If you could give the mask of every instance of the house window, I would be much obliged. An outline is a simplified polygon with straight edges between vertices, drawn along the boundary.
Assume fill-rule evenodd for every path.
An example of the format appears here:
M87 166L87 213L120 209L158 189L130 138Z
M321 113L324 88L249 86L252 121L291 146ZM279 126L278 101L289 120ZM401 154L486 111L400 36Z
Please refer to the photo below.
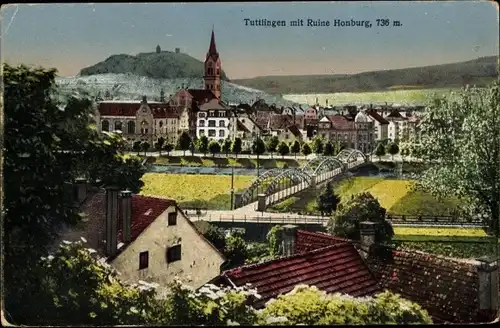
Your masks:
M213 68L209 67L208 70L208 75L213 75Z
M148 251L144 251L139 254L139 270L141 270L147 268L148 268L149 260L149 253Z
M109 131L109 122L107 120L103 120L105 121L102 121L102 129L101 127L102 131L110 132Z
M212 129L208 130L208 136L211 137L215 137L216 135L216 130Z
M223 130L219 130L219 137L224 138L225 136L225 131Z
M161 128L163 126L163 122L161 121L159 121L159 127ZM167 122L168 124L168 121Z
M219 112L219 117L225 117L225 113L226 112L223 111Z
M208 127L215 127L216 125L216 121L214 120L209 120L208 123Z
M115 124L115 131L122 131L122 122L118 121L116 121Z
M199 122L199 126L202 127L206 126L205 125L205 121L204 120L200 120Z
M216 73L216 75L220 75L220 70L221 69L217 68Z
M199 132L200 135L204 135L205 134L205 130L203 129L202 128Z
M170 263L181 260L181 244L177 245L167 248L166 256L167 258L167 263Z
M225 127L225 122L223 121L219 121L219 127Z
M173 226L177 224L177 212L173 212L168 214L168 226Z
M127 124L127 129L129 134L135 134L135 122L133 121L129 121Z

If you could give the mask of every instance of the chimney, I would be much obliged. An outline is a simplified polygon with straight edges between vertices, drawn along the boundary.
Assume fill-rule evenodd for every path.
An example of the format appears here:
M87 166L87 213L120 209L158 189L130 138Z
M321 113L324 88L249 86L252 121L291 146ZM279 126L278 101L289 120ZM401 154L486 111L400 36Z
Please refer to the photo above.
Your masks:
M116 255L117 249L117 243L118 221L118 198L119 190L117 187L111 186L106 188L106 198L105 202L106 208L106 255L110 257Z
M362 249L366 252L366 256L367 255L369 254L372 247L375 243L375 230L376 222L365 221L364 222L360 222L360 241Z
M283 238L282 242L283 256L290 256L294 254L295 242L295 241L297 226L293 225L285 225L281 228L283 228Z
M87 183L86 179L82 178L78 178L75 180L76 190L76 198L77 202L81 204L86 198L87 196Z
M498 262L494 259L486 256L478 259L477 269L479 282L478 294L480 318L481 322L488 322L492 320L497 316L498 310L498 297L499 291Z
M175 48L175 53L178 54L180 53L180 48Z
M126 191L121 191L120 196L120 220L122 224L122 238L124 243L131 241L131 221L132 199L132 195L131 191L125 190Z
M145 103L143 104L147 103L147 99L146 95L143 95L142 99L142 103Z

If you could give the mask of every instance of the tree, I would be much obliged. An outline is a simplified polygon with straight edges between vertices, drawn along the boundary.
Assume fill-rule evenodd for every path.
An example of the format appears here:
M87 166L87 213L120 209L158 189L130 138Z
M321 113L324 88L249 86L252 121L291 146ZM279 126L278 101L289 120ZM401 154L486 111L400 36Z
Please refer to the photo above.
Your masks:
M380 206L379 202L369 193L364 192L351 197L350 199L340 204L328 224L328 229L332 234L353 240L360 241L360 222L368 221L377 223L375 233L375 241L382 244L390 242L394 234L391 224L385 220L387 210Z
M402 158L403 163L405 159L405 157L410 156L410 147L409 143L405 142L400 145L400 149L399 152Z
M323 153L324 156L332 156L334 152L334 149L332 143L328 141L328 142L325 143Z
M193 222L198 231L211 243L220 251L223 252L226 246L226 240L224 235L219 232L215 226L203 220Z
M419 125L421 136L420 156L430 167L416 184L417 188L430 192L435 196L442 197L455 196L462 200L460 204L464 212L475 215L480 214L488 218L485 223L489 226L494 235L500 236L499 222L500 216L500 120L497 115L500 107L500 81L487 88L465 88L458 94L434 98L426 108L421 118Z
M316 154L321 154L323 151L323 141L321 137L319 136L317 136L313 139L312 144L312 152L314 152Z
M266 147L264 142L263 141L260 137L257 137L254 141L252 145L252 152L253 154L262 155L266 151Z
M209 141L207 137L204 135L197 140L197 145L196 145L199 151L203 153L205 157L208 150L209 145Z
M209 143L208 148L213 157L215 157L215 154L219 153L221 149L221 147L220 143L214 140Z
M191 155L192 156L194 156L196 147L196 142L195 140L191 140L189 148Z
M225 154L227 158L228 154L231 150L231 140L228 138L226 138L223 143L222 146L222 150Z
M139 155L139 153L141 150L141 146L142 142L138 140L133 143L133 150L137 152L137 155Z
M184 157L186 151L189 150L191 142L191 138L187 132L185 131L181 133L177 142L178 149L182 150L184 152L183 155Z
M269 302L259 314L259 320L257 325L282 324L291 326L302 325L355 325L388 324L408 325L415 324L431 324L432 321L427 311L417 304L402 298L397 294L386 291L369 298L362 298L346 297L340 294L328 294L313 286L297 285L291 292L281 295L273 302Z
M155 144L155 148L159 151L159 155L161 156L161 152L165 143L165 139L163 137L159 137L156 143Z
M284 157L284 156L288 154L290 150L288 145L285 141L281 141L278 146L278 151L282 156L283 159Z
M394 160L394 155L396 155L399 151L399 147L395 142L391 142L387 145L386 150L386 152L392 156L392 160Z
M146 156L146 152L149 150L150 146L150 144L146 141L145 141L141 143L141 148L144 152L144 156Z
M271 158L273 154L275 151L276 153L277 146L278 148L279 140L277 136L271 136L273 137L269 138L266 144L267 151L271 153Z
M226 245L225 249L224 254L227 259L227 265L226 269L237 267L245 263L248 256L247 245L243 237L238 234L234 233L226 237Z
M384 145L381 143L379 143L376 148L375 150L375 154L379 159L379 161L382 159L380 158L386 154Z
M269 254L274 257L276 257L280 255L283 255L282 243L283 237L283 230L282 226L278 225L274 226L273 226L266 236L266 239L268 243L269 250Z
M328 182L325 188L322 193L318 196L317 203L318 210L320 211L322 216L326 213L327 215L331 215L337 208L337 207L340 202L340 198L334 193L331 182Z
M169 143L168 143L164 146L163 150L167 152L167 156L169 156L169 154L174 148L173 144Z
M259 170L260 166L260 161L259 156L263 154L264 153L266 149L264 141L259 137L257 137L254 141L252 145L252 153L257 155L257 170ZM256 174L259 175L259 174L260 173Z
M233 142L231 147L231 151L236 155L237 158L238 154L242 151L242 142L241 138L237 137L236 137Z
M166 317L166 311L162 310L163 302L155 299L156 291L146 283L141 286L129 286L119 282L117 273L108 265L103 264L94 251L84 248L82 242L74 243L65 242L61 245L54 255L47 257L43 257L39 267L38 281L40 288L36 296L39 300L37 308L37 316L33 320L32 324L52 325L110 325L155 323Z
M311 148L308 143L304 142L302 146L302 153L305 157L306 156L310 155L312 151L311 152Z
M4 292L5 308L13 322L25 323L36 316L40 301L36 297L40 291L38 272L44 272L40 269L39 260L56 240L63 225L73 225L82 219L74 205L71 185L76 178L83 177L93 182L100 180L110 184L119 184L123 187L140 188L144 169L137 157L124 154L126 142L120 134L110 133L99 134L92 125L92 103L87 94L75 94L68 98L59 96L55 87L56 70L35 69L22 66L14 67L4 64L3 68L4 94L4 151L3 219L3 263L5 288ZM116 175L127 173L125 178Z
M292 152L295 156L296 158L296 154L300 152L300 144L298 140L294 140L291 145L290 148L291 154Z

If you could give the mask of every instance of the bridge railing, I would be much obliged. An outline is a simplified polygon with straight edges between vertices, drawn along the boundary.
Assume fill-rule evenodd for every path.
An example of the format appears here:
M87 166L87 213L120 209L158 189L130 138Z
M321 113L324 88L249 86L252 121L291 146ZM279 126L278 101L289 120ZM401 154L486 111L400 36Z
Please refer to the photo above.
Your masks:
M209 214L208 216L198 217L198 220L201 220L209 222L241 222L281 224L323 224L328 222L329 217L308 217L299 215L291 216L274 217L270 216L248 215L213 215ZM192 216L192 218L196 218L196 216Z

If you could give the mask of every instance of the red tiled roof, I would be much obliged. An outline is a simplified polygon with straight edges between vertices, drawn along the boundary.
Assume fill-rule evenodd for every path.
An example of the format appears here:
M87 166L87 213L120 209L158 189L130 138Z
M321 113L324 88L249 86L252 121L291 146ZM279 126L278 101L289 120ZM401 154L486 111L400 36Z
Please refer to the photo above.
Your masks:
M268 262L241 267L223 272L222 276L237 286L241 286L250 283L262 297L253 304L257 308L263 307L268 300L289 292L298 284L303 284L314 286L329 293L342 293L351 295L356 297L370 295L378 290L377 283L353 245L349 243L341 243L335 245Z
M239 120L237 120L237 130L239 131L250 132L246 126Z
M406 298L419 304L426 309L436 322L470 323L478 321L479 312L478 307L478 278L476 266L466 262L415 251L393 251L393 261L382 261L369 256L365 261L378 282L381 289L388 289ZM326 246L350 241L326 234L296 230L295 252L299 253L322 248Z
M322 233L312 232L301 230L296 230L295 242L294 249L294 254L298 254L325 247L341 243L350 242L349 240L333 236L328 234Z
M98 106L99 113L103 116L136 116L136 112L140 107L142 103L112 102L101 102Z
M389 122L374 110L368 110L367 109L366 114L370 116L378 122L378 123L383 124L389 124Z
M265 130L267 129L272 115L275 115L270 111L256 111L255 114L255 123L260 127Z
M216 97L212 91L211 90L203 89L188 89L189 94L193 97L193 99L202 104L213 99L216 99Z
M131 116L135 117L137 112L140 108L142 104L140 103L114 102L100 102L98 108L101 116L125 116L123 117ZM167 104L159 103L152 103L146 105L152 110L154 118L179 118L179 113L175 109Z
M331 115L326 117L332 122L332 129L339 130L354 130L354 122L349 120L344 116L338 115Z
M293 125L293 117L285 115L277 114L270 116L270 121L269 128L272 130L281 130L287 128L292 125Z
M378 261L368 256L366 262L379 282L381 288L388 289L404 297L417 303L427 310L431 316L441 322L466 323L477 322L479 313L478 304L478 279L477 270L473 264L466 263L429 254L414 251L393 251L393 263Z
M288 129L295 137L300 138L302 137L302 134L299 129L296 125L292 125L288 127Z
M171 200L137 195L132 195L131 225L131 243L154 221L170 206L175 206L175 201ZM118 229L118 242L122 242L122 230Z

